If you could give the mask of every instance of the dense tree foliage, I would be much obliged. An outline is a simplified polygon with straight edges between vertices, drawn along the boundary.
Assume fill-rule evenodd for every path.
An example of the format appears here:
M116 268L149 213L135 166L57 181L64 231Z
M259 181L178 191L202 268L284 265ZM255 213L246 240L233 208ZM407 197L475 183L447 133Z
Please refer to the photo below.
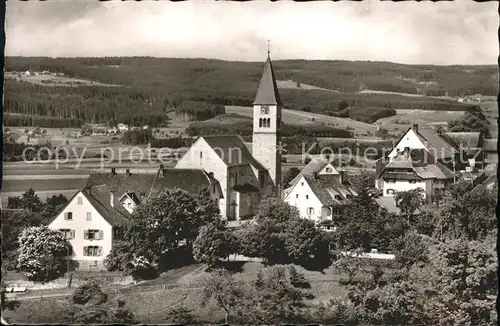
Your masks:
M221 111L215 107L225 105L236 105L251 106L255 95L255 86L258 82L262 71L262 63L227 62L209 59L166 59L143 57L99 58L84 58L8 57L6 61L6 71L43 70L89 81L73 81L71 85L53 85L35 84L7 78L6 85L5 112L53 118L53 120L39 120L41 126L68 126L85 122L97 123L122 122L131 125L165 125L168 120L166 113L174 109L191 114L200 119L208 118ZM372 122L379 118L392 115L396 109L453 110L463 110L472 106L436 98L408 97L391 94L356 94L359 90L368 89L390 92L417 93L425 95L460 95L475 94L496 95L498 88L497 82L492 76L497 72L490 66L476 68L471 76L463 67L405 66L390 63L286 60L275 62L274 67L277 78L295 80L328 90L281 89L280 93L283 101L289 108L332 115L343 114L355 119ZM9 114L8 123L29 125L33 122ZM202 102L216 106L212 109L196 109ZM342 93L327 91L338 90ZM118 64L109 65L111 61Z
M213 118L218 115L225 114L225 107L222 105L216 105L203 102L188 101L184 101L174 109L177 114L185 113L189 115L192 120L207 120Z
M174 252L185 246L188 250L186 254L192 255L192 244L198 235L200 228L204 225L220 220L219 211L214 202L206 197L206 192L195 197L183 190L175 189L156 193L136 209L130 218L118 227L120 243L118 246L114 246L106 262L109 268L115 270L124 270L133 257L144 256L148 261L153 262L160 259L164 255Z
M270 198L263 201L261 204L256 222L246 225L236 232L239 245L238 251L242 254L251 257L257 257L265 259L269 263L273 264L280 263L293 263L313 269L324 267L329 264L330 259L329 254L329 247L328 240L324 232L318 229L312 221L301 219L296 208L289 205L281 200Z
M288 170L287 171L284 175L282 183L283 184L285 189L289 187L290 185L289 183L300 173L300 169L296 168L297 167L293 167Z
M235 237L230 231L226 229L224 224L218 221L217 222L204 225L200 229L197 237L193 244L193 257L198 262L207 264L209 268L216 266L221 259L225 259L232 253L237 244Z
M67 199L62 194L48 198L44 204L32 188L19 197L8 197L7 209L3 209L1 213L2 225L2 266L8 270L14 270L16 266L18 253L19 244L18 239L22 231L28 227L46 225L56 214L61 207L67 203Z
M454 132L482 132L485 138L490 138L489 123L482 111L479 107L474 107L467 110L461 118L457 120L451 121L448 123L448 127L449 131Z
M62 258L67 255L69 244L61 232L50 229L45 226L29 227L22 231L19 237L18 262L17 269L25 274L30 280L37 281L47 281L55 278L62 274L65 265Z

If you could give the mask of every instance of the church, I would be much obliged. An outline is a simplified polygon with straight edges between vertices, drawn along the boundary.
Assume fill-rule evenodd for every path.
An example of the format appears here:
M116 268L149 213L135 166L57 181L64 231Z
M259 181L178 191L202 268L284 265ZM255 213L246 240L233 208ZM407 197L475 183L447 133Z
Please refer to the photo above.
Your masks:
M251 149L247 148L242 138L236 135L212 136L202 136L196 141L176 164L175 169L202 169L219 182L222 194L218 201L219 206L222 217L228 220L237 220L254 215L261 199L265 196L280 196L281 190L281 155L278 149L280 142L280 128L282 113L282 104L279 94L270 56L268 50L268 56L264 66L253 105L253 133Z

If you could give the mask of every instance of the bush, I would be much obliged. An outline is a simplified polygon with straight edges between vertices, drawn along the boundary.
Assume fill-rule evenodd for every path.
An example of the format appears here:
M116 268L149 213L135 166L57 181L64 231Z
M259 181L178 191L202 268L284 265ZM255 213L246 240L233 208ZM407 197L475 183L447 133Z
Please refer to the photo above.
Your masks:
M81 305L84 305L88 303L91 303L99 305L107 301L107 296L102 291L99 284L94 281L90 281L76 288L73 293L72 298L73 303Z

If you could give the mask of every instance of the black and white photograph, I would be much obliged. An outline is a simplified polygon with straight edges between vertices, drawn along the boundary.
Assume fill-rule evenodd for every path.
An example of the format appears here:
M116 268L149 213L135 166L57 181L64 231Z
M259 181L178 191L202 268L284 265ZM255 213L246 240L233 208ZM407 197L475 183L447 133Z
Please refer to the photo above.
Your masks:
M326 325L422 325L453 326L497 325L498 268L497 241L499 82L499 3L469 1L204 1L122 1L50 0L46 1L8 1L2 4L5 14L4 30L1 213L1 324Z

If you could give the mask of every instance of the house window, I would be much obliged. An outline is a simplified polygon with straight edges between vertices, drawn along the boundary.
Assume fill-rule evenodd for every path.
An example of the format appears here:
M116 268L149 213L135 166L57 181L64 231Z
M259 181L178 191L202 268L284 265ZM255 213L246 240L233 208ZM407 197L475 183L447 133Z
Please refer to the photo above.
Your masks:
M66 220L71 220L69 221L73 220L73 217L72 212L66 212L64 216L65 221Z
M77 203L78 205L82 205L83 203L82 197L78 197L77 199Z
M438 195L441 193L441 189L440 188L436 188L435 190L435 194Z
M301 186L304 186L304 182L301 182Z
M203 156L203 152L200 151L200 158L201 160Z
M128 201L127 206L130 210L132 208L132 204L129 202Z
M308 214L309 216L314 215L314 208L313 207L309 207L308 210Z
M409 180L409 183L412 184L416 184L417 181L415 180Z
M85 246L84 249L84 256L101 256L102 254L102 247L98 246Z
M297 200L299 197L299 195L297 193L296 196Z
M69 239L74 239L75 235L75 231L70 229L59 229L60 232L62 232L65 238L66 239L71 240Z
M309 195L306 195L306 199L309 199Z
M394 190L392 189L387 189L386 193L389 195L393 195L394 194Z
M92 217L91 212L87 212L86 215L86 219L87 221L91 221L92 219Z
M84 239L91 240L102 240L103 236L103 232L100 230L85 230L84 233Z
M332 168L328 167L324 170L328 173L331 173L332 172Z

